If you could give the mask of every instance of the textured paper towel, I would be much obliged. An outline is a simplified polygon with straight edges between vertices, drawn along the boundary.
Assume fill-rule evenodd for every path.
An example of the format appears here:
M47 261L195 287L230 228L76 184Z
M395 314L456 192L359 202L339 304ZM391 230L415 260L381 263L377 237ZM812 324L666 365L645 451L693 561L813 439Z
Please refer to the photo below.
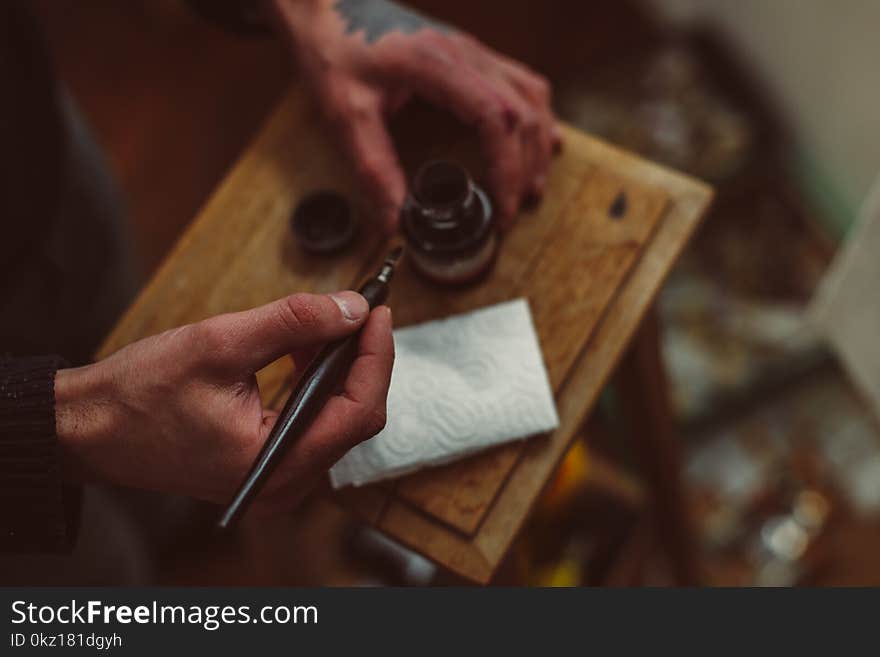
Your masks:
M394 334L396 357L388 399L388 422L383 431L350 451L330 470L331 483L335 489L350 484L359 485L396 476L427 466L448 462L491 446L545 432L558 427L559 419L526 299L518 299L473 312L398 330Z

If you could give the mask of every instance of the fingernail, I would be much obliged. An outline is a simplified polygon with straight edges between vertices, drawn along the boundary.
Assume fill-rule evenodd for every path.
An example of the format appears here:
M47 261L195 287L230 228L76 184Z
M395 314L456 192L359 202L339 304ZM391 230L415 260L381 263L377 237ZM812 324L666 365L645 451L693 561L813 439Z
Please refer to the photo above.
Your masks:
M349 321L360 321L369 313L369 307L367 302L363 296L356 292L350 291L342 291L328 295L336 303L345 319Z

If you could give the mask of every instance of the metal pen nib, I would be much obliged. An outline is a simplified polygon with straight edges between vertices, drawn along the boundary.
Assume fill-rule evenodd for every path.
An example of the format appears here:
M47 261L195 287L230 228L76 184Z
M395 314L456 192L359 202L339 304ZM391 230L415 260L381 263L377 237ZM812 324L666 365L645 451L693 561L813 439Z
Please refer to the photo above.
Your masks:
M380 271L376 278L384 283L388 283L393 275L396 265L400 258L403 252L403 246L397 246L389 252L383 263Z

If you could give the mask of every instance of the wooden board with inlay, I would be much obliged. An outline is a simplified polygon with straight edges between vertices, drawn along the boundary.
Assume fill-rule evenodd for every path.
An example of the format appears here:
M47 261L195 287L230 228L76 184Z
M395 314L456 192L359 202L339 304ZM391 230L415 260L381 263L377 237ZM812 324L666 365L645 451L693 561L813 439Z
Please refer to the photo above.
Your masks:
M562 423L555 432L495 449L443 467L424 470L394 481L340 491L334 497L361 518L398 540L475 582L488 581L565 451L710 200L711 192L705 185L621 151L568 127L564 127L565 147L552 167L543 204L520 217L505 236L495 268L481 284L460 290L431 285L403 266L395 279L390 304L398 328L523 296L529 300ZM351 175L324 133L312 108L296 90L291 91L198 215L159 270L104 343L99 357L147 335L219 313L252 307L296 291L327 292L354 287L379 261L388 245L365 226L354 246L334 257L309 256L298 249L287 226L291 210L307 192L328 187L357 198ZM407 169L430 157L454 157L480 175L480 161L471 139L433 115L414 113L399 125L395 135ZM265 402L278 406L289 388L292 365L287 358L258 374Z

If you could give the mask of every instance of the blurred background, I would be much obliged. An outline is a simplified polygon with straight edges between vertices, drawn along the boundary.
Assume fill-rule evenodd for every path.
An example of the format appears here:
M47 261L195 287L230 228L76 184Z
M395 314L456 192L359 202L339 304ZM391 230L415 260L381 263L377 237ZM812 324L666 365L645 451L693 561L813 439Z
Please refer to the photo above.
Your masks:
M807 316L810 303L880 170L880 86L876 82L880 4L869 0L739 0L644 0L475 3L462 0L417 0L412 5L469 31L495 48L520 58L552 79L557 114L580 128L712 183L718 193L712 211L666 286L660 302L666 360L686 462L684 473L704 582L716 585L880 585L880 427L878 416ZM126 194L143 276L152 272L290 84L291 62L275 39L235 36L200 19L180 0L34 0L60 75L90 124ZM645 527L645 497L612 384L586 430L587 440L574 446L496 581L542 585L663 584L672 580ZM320 532L299 537L296 524L244 533L236 543L213 548L195 532L178 536L159 562L162 583L391 584L457 583L428 562L359 526L329 503L313 501L301 511Z

